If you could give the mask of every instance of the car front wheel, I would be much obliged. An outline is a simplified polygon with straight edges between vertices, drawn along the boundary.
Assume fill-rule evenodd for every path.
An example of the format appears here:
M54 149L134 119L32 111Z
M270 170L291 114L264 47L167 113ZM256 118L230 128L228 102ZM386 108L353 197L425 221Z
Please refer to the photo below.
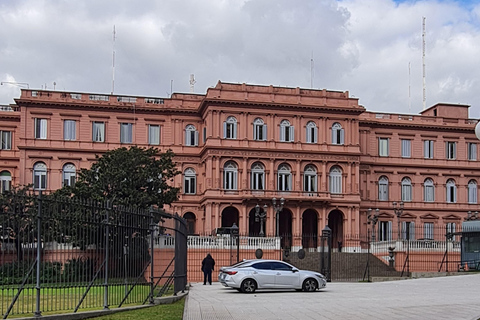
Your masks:
M252 279L246 279L242 282L241 287L242 292L247 293L254 293L257 287L256 282Z
M308 292L313 292L317 290L318 286L318 284L316 280L311 278L309 278L304 281L302 286L303 290L303 291Z

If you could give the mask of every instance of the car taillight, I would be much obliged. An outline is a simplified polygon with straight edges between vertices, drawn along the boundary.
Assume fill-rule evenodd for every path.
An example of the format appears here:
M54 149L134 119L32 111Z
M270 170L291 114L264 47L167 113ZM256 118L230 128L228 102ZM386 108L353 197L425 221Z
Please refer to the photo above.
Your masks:
M234 275L238 272L236 271L225 271L223 272L229 275Z

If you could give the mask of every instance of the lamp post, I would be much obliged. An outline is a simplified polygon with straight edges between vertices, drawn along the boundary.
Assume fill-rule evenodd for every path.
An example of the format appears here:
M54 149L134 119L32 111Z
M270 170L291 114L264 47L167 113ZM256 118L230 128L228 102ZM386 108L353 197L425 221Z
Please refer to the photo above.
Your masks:
M398 208L397 206L397 202L393 202L393 209L395 214L397 218L397 227L398 235L397 240L400 240L400 218L403 213L404 207L404 203L402 200L399 204Z
M283 205L284 207L285 200L283 197L281 198L279 203L277 203L277 199L274 197L272 200L272 204L275 211L276 223L276 235L278 238L279 232L279 214L283 209Z
M264 232L264 228L263 226L267 215L267 206L268 205L264 204L262 212L260 206L257 204L255 207L255 222L260 222L260 229L259 236L263 237L265 236Z
M368 224L371 224L372 226L372 241L374 241L376 240L375 229L376 224L378 221L379 211L378 207L373 215L372 211L373 211L370 207L368 210L367 220L368 218Z

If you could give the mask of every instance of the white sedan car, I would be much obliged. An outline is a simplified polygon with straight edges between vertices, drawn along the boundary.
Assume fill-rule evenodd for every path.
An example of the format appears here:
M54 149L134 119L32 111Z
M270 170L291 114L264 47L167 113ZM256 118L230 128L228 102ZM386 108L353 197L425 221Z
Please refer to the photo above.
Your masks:
M259 289L295 289L298 291L302 291L312 292L326 287L326 278L320 273L312 271L301 270L285 262L277 260L267 260L258 259L243 261L239 264L228 267L222 267L219 276L219 281L225 286L237 289L238 291L246 293L252 293Z

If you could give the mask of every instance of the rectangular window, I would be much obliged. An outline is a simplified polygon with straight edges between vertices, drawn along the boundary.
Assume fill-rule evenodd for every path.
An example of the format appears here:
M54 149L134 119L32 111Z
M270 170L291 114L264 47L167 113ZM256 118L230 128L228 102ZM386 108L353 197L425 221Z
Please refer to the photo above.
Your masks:
M379 224L378 237L379 235L378 241L388 241L392 239L391 232L392 234L392 222L390 221L380 221Z
M267 129L265 124L255 124L254 127L254 140L261 141L265 141L266 139L266 135Z
M35 136L36 139L47 139L47 119L45 119L35 118L34 124Z
M70 141L76 140L76 121L74 120L64 120L64 140L72 140Z
M433 159L434 157L434 141L432 140L425 140L424 143L424 158L427 159Z
M475 161L477 160L477 144L475 143L468 143L468 160Z
M401 141L402 145L402 150L401 148L402 153L402 157L406 158L410 158L411 156L411 140L402 139Z
M450 234L451 236L451 240L453 241L457 240L455 238L456 227L456 224L451 222L449 222L448 224L447 222L446 229L447 235Z
M432 240L434 239L434 223L427 222L429 223L424 223L424 239L427 240L427 239Z
M151 145L159 145L160 143L160 126L158 125L149 125L148 128L148 143Z
M11 150L12 146L12 132L8 131L0 131L0 138L1 142L0 147L2 150Z
M121 123L120 126L120 142L123 143L132 143L132 134L133 124L131 123Z
M379 138L379 156L386 157L390 156L389 155L389 139L387 138Z
M196 177L194 176L187 176L186 175L184 184L185 182L184 188L185 194L195 194L196 192Z
M414 240L415 238L415 227L414 222L404 222L406 221L402 222L402 240Z
M93 122L92 125L92 141L97 142L105 142L105 123L103 122Z
M262 190L264 189L263 184L264 176L263 172L253 172L252 175L252 182L251 189L254 190Z
M456 159L456 142L447 141L446 144L446 157L448 160L452 160Z

